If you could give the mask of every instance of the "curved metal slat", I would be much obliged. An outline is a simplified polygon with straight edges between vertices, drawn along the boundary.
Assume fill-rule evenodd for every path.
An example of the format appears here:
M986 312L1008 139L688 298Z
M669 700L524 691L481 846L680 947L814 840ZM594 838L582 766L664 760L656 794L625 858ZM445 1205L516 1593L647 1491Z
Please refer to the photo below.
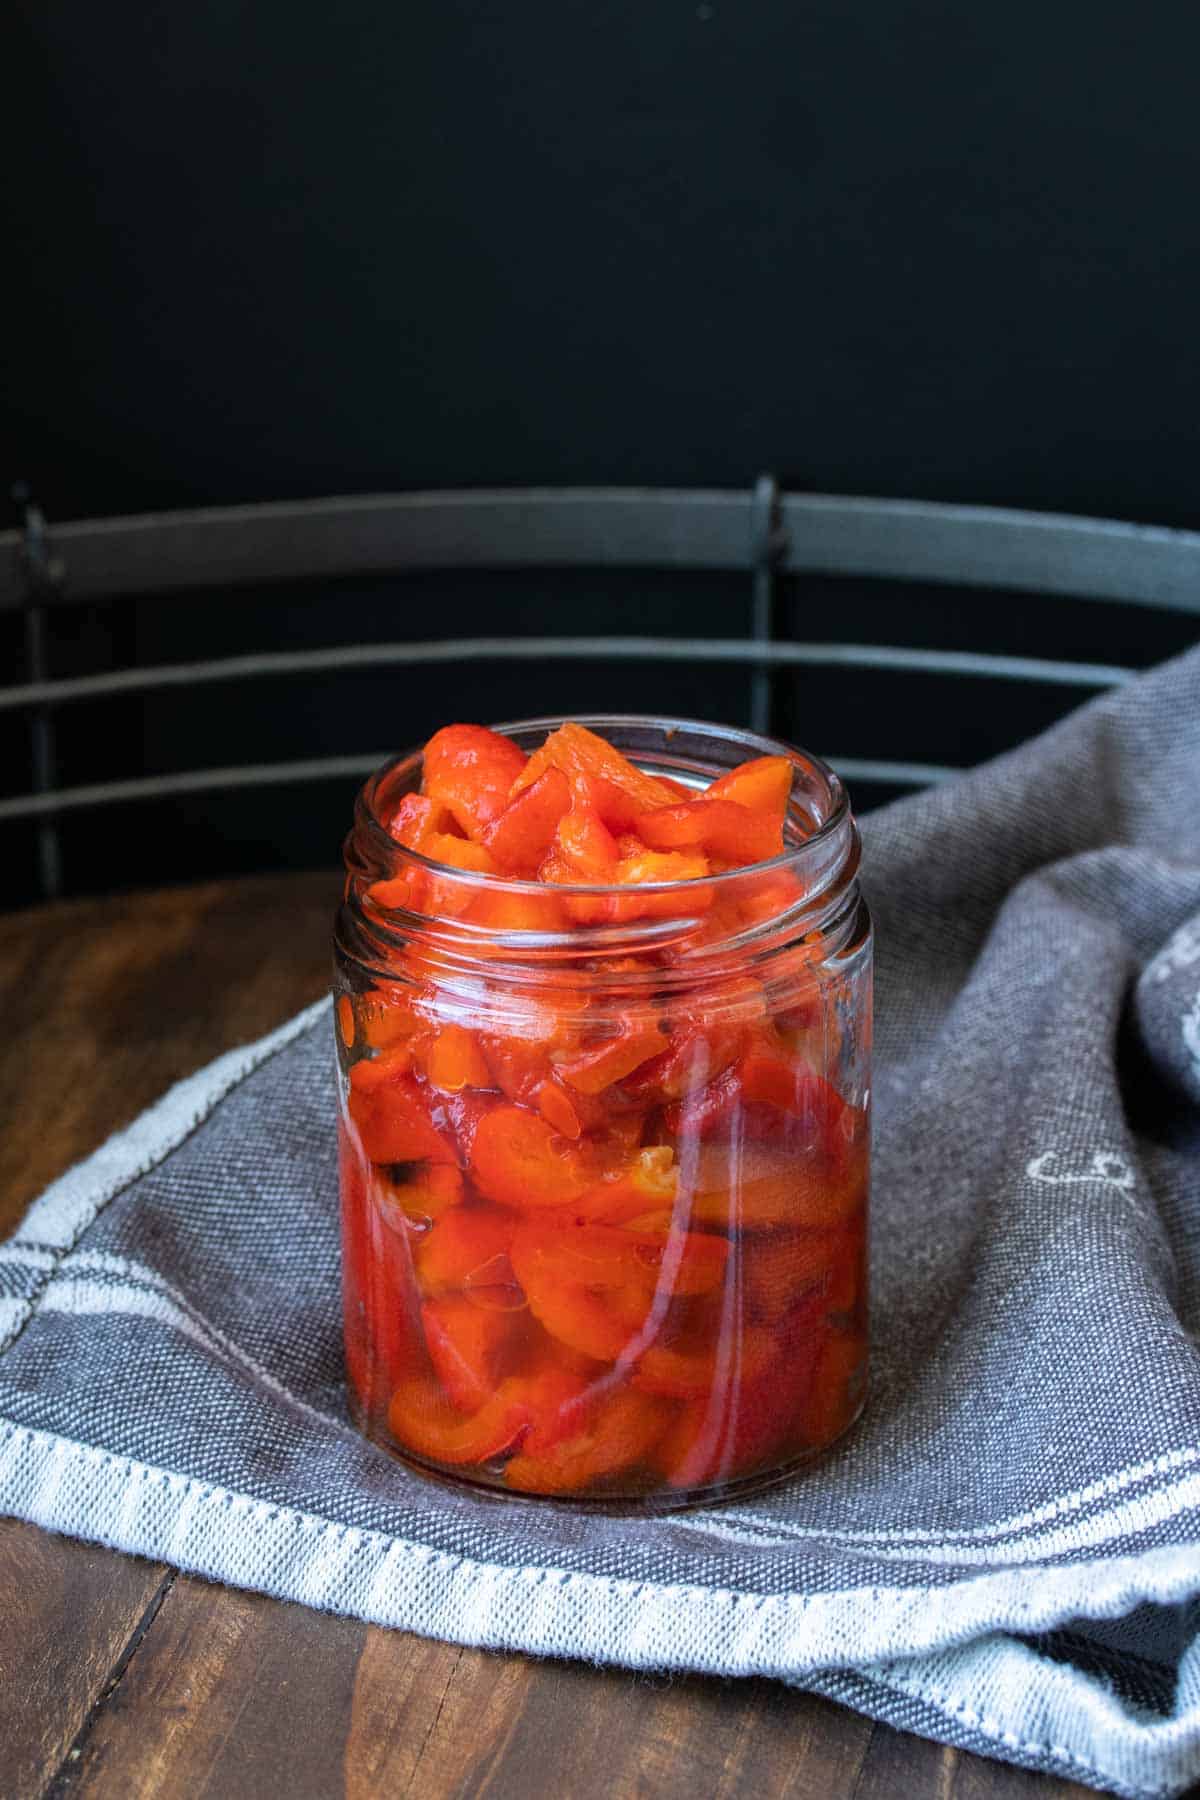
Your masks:
M364 777L383 764L392 752L209 769L67 788L52 792L0 799L0 822L49 816L95 806L176 798L183 795L260 787L351 776ZM964 771L944 766L829 758L835 767L852 777L912 787L945 780Z
M1200 533L1081 517L1004 509L798 494L783 500L783 510L789 545L785 568L796 571L980 586L1145 605L1200 614Z
M767 667L842 666L1038 682L1089 688L1113 687L1132 679L1137 672L1120 666L966 652L855 644L765 643L759 641L612 636L596 637L473 638L332 647L328 649L261 653L194 663L164 665L0 689L0 711L116 696L171 687L307 673L325 673L397 665L412 666L479 661L610 659L742 664Z
M753 513L749 490L531 489L412 493L178 512L68 523L54 528L52 542L69 570L61 601L316 577L328 578L426 569L578 566L749 569ZM1116 600L1200 613L1200 533L1067 516L989 508L806 494L783 497L782 518L789 539L781 565L787 571L886 577ZM21 605L24 594L17 533L0 534L0 607Z
M54 547L69 569L67 600L321 577L327 578L453 568L513 568L547 566L623 566L735 569L749 568L750 494L710 490L480 490L366 496L164 513L67 523L53 528ZM17 533L0 539L9 553L0 563L0 606L20 603Z

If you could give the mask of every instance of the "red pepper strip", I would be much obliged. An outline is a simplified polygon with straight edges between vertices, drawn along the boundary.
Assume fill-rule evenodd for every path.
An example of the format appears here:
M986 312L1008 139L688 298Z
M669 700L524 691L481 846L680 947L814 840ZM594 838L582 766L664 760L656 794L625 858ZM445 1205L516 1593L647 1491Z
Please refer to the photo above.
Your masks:
M496 1201L518 1207L538 1207L568 1204L585 1192L588 1181L577 1151L541 1117L511 1104L495 1107L476 1127L471 1153L471 1175L479 1192Z
M797 1415L812 1394L824 1338L822 1297L809 1293L764 1335L775 1347L774 1358L766 1368L739 1360L733 1378L688 1402L669 1441L663 1444L659 1463L671 1485L686 1489L744 1476L769 1461L778 1462L785 1455L800 1455L805 1447L797 1428Z
M851 1218L866 1202L865 1146L852 1155L835 1158L810 1158L735 1140L701 1150L691 1175L696 1190L687 1197L687 1216L693 1224L723 1231L769 1230L784 1226L827 1229Z
M829 1444L849 1426L860 1404L866 1381L867 1347L865 1337L830 1329L819 1353L809 1394L796 1417L795 1427L804 1444L813 1448L822 1448Z
M445 803L463 831L477 840L506 807L512 786L527 766L527 756L511 740L477 725L453 724L435 733L425 746L423 758L423 787L425 794Z
M514 1103L533 1104L541 1085L552 1077L553 1071L549 1056L549 1047L545 1041L483 1033L479 1037L479 1044L492 1076L493 1083Z
M465 1089L455 1094L437 1095L438 1104L434 1114L440 1126L443 1121L452 1134L462 1164L468 1164L476 1130L481 1122L500 1102L498 1095L493 1091Z
M513 1385L527 1407L531 1423L522 1445L523 1452L540 1456L565 1438L577 1435L583 1427L592 1382L599 1371L596 1364L589 1362L578 1369L563 1366L564 1351L561 1346L552 1346L547 1359L530 1371L515 1378Z
M578 1435L565 1439L541 1455L532 1454L525 1445L508 1463L504 1476L508 1486L522 1492L544 1494L578 1493L643 1461L661 1435L668 1417L666 1410L641 1395L623 1389L589 1412L586 1426Z
M598 815L589 808L574 807L559 819L556 834L556 845L560 855L571 868L574 882L589 884L603 884L613 880L617 869L618 855L616 840Z
M545 1255L539 1233L523 1228L515 1237L510 1254L513 1270L528 1300L531 1311L551 1336L580 1354L600 1362L613 1362L623 1355L637 1331L636 1314L631 1324L632 1304L639 1305L643 1319L650 1303L646 1292L620 1293L620 1304L615 1303L613 1289L600 1300L581 1283L565 1283Z
M671 1209L677 1192L678 1175L673 1152L668 1146L655 1146L636 1152L631 1162L618 1172L597 1182L575 1201L568 1210L571 1218L579 1222L595 1221L617 1224L640 1218L648 1213Z
M388 1417L390 1432L399 1443L414 1454L437 1464L466 1465L490 1461L512 1447L530 1422L527 1404L511 1383L507 1381L468 1418L450 1405L433 1379L407 1379L398 1386L392 1398Z
M641 815L635 824L638 834L650 849L668 851L699 847L732 864L746 865L776 857L783 850L782 821L750 810L731 800L706 798L656 808Z
M537 1103L539 1111L556 1132L573 1141L577 1141L582 1135L583 1125L579 1112L559 1081L551 1079L541 1083L537 1090Z
M383 1050L429 1030L428 1020L417 1011L415 1006L416 990L390 983L376 988L361 997L358 1004L359 1018L363 1035L369 1045L376 1050Z
M793 766L788 758L780 756L765 756L742 763L711 783L705 791L705 799L726 799L782 822L786 815L793 778Z
M424 1352L415 1323L416 1300L406 1238L389 1228L376 1205L374 1174L359 1151L343 1121L339 1120L338 1139L342 1222L342 1272L347 1375L367 1416L374 1416L401 1378L424 1363Z
M480 873L495 874L499 872L497 864L484 846L464 837L447 833L431 833L427 839L422 852L433 861L455 868Z
M858 1117L831 1085L803 1066L752 1052L705 1087L665 1109L664 1124L669 1134L709 1139L730 1134L736 1126L738 1135L751 1141L785 1143L794 1154L818 1148L833 1154L853 1133Z
M560 769L548 768L542 776L516 795L484 830L483 842L500 870L511 875L533 875L551 847L560 820L571 805L571 792L566 778Z
M643 809L664 804L672 797L663 785L640 770L607 741L570 720L549 736L514 782L513 795L533 782L549 767L557 767L571 780L577 776L602 778L635 800Z
M448 1297L425 1302L421 1309L425 1337L434 1370L452 1405L462 1412L476 1412L495 1390L521 1337L523 1322L519 1314L479 1310L466 1298Z
M702 1025L677 1031L670 1037L670 1047L654 1058L639 1065L623 1082L623 1091L632 1098L649 1102L677 1100L701 1088L737 1060L743 1045L743 1031L737 1027L715 1027Z
M829 1149L847 1139L853 1123L853 1113L832 1085L803 1066L782 1061L768 1056L752 1054L746 1057L741 1066L742 1089L749 1102L764 1102L802 1122L805 1140Z
M445 1092L456 1093L467 1087L488 1089L494 1085L489 1067L472 1033L460 1025L446 1024L438 1031L427 1058L426 1069L431 1085Z
M639 1390L668 1398L690 1399L728 1385L762 1380L780 1354L780 1346L775 1333L764 1328L743 1326L737 1334L736 1354L724 1359L720 1342L698 1350L680 1349L671 1346L653 1345L638 1357L632 1381Z
M424 881L415 881L406 875L392 878L373 883L366 889L367 897L374 906L385 911L409 908L419 910L420 900L424 890Z
M528 1222L522 1229L523 1239L539 1262L538 1281L555 1275L568 1285L582 1285L593 1290L645 1287L680 1296L708 1293L722 1282L730 1248L724 1238L697 1233L641 1233L612 1226L563 1224L548 1219Z
M754 1384L737 1384L719 1393L686 1401L673 1428L662 1440L656 1460L669 1486L682 1490L705 1487L747 1475L768 1462L787 1430L790 1414L796 1407L787 1390L795 1387L795 1372L783 1370L780 1378ZM805 1387L811 1377L811 1370L804 1371Z
M502 1285L502 1272L498 1268L497 1259L508 1255L516 1227L515 1217L489 1205L468 1204L451 1208L435 1221L434 1225L416 1244L413 1261L423 1293L433 1295L465 1290L475 1282L488 1286Z
M440 1216L461 1201L463 1193L463 1178L459 1168L446 1164L414 1163L403 1168L403 1179L396 1180L377 1175L377 1188L381 1210L387 1222L396 1230L403 1231L411 1225L423 1226Z
M669 1045L669 1040L655 1025L623 1031L619 1036L607 1040L573 1060L559 1065L559 1075L581 1094L595 1095L629 1076L645 1062L661 1053Z
M465 916L473 922L499 932L535 932L546 933L562 931L564 922L561 906L557 897L551 892L533 894L508 891L502 882L484 888L474 896ZM475 952L481 956L496 954L488 944L480 943Z
M698 1487L746 1475L765 1464L801 1454L808 1448L799 1424L803 1410L816 1398L827 1335L823 1321L824 1299L812 1293L800 1301L772 1330L777 1354L768 1371L755 1375L742 1371L735 1380L687 1403L675 1428L662 1445L658 1462L670 1484L680 1488Z
M588 808L598 816L613 833L627 833L642 809L638 799L627 790L605 776L576 773L571 776L570 785L574 806Z
M453 816L443 802L428 795L411 793L404 796L389 826L389 833L396 841L425 855L428 840L431 835L448 831L453 823Z
M610 915L614 922L624 923L644 918L692 918L706 913L715 900L715 891L710 885L703 885L703 878L710 873L710 859L698 852L656 852L643 848L631 855L622 857L616 868L614 881L628 891L610 900ZM640 891L644 883L687 882L687 888L677 893L645 893Z
M807 1293L817 1292L827 1309L832 1307L835 1285L839 1301L849 1285L851 1305L858 1280L847 1281L847 1268L854 1276L860 1245L858 1231L846 1226L823 1230L785 1230L758 1238L746 1237L741 1246L743 1281L747 1302L755 1316L770 1324L785 1316ZM849 1310L844 1303L838 1310Z
M407 1069L408 1056L403 1050L386 1053L378 1059L357 1062L350 1071L349 1111L370 1160L383 1164L417 1161L452 1164L458 1160L453 1146L435 1126L426 1090Z

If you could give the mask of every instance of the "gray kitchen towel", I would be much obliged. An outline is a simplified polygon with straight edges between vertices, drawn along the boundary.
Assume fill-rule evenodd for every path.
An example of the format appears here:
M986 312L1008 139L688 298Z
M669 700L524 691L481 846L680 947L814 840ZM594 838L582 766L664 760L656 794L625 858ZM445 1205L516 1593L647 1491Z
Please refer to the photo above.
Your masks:
M44 1195L0 1255L0 1510L217 1579L450 1640L648 1667L776 1676L931 1737L1132 1796L1175 1795L1200 1775L1200 901L1200 650L1094 702L1018 752L867 819L865 872L879 931L873 1398L864 1424L826 1463L761 1496L669 1517L615 1517L423 1484L347 1425L340 1353L331 1023L324 1005L194 1076Z

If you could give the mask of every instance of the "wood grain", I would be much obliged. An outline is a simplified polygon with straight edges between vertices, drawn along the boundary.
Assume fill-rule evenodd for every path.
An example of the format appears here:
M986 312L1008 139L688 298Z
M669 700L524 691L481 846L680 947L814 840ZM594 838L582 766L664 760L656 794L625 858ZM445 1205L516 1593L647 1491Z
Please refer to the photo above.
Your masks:
M6 1800L285 1795L290 1800L372 1800L378 1795L600 1800L892 1800L1075 1800L1087 1790L903 1735L823 1700L769 1682L660 1677L460 1649L222 1588L8 1521L0 1522L0 1791ZM10 1110L0 1145L0 1231L10 1231L31 1199L52 1179L179 1079L223 1051L264 1033L326 989L337 876L320 874L219 883L128 898L66 903L0 919L0 996L8 1029L0 1041L0 1077Z

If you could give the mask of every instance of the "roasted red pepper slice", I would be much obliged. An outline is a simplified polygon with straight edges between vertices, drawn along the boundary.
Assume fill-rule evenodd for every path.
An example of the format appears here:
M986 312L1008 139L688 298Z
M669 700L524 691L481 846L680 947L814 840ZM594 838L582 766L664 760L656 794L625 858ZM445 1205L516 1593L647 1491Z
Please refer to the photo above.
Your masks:
M382 1164L414 1162L454 1163L458 1160L452 1143L436 1128L427 1091L408 1070L408 1056L392 1051L375 1060L360 1061L351 1068L348 1109L370 1160Z
M481 1122L500 1102L497 1094L493 1091L465 1088L458 1093L438 1095L438 1120L444 1119L453 1135L460 1161L464 1164L469 1163L476 1131Z
M482 1032L479 1036L479 1044L492 1076L493 1083L513 1102L529 1104L534 1102L541 1086L553 1076L547 1041Z
M457 1093L466 1088L488 1089L495 1085L487 1062L473 1034L461 1025L447 1023L437 1032L426 1058L426 1072L431 1085L444 1092Z
M516 1277L529 1302L531 1312L553 1338L579 1354L600 1362L614 1362L623 1356L647 1313L649 1300L645 1286L632 1281L627 1288L608 1288L601 1299L582 1282L565 1282L538 1229L525 1226L516 1235L509 1254Z
M752 1142L785 1143L795 1154L814 1149L834 1151L853 1134L855 1113L829 1083L803 1066L765 1055L749 1054L704 1087L665 1109L664 1123L669 1133L706 1139L726 1135L736 1127L739 1135Z
M476 1412L497 1388L503 1375L511 1372L508 1366L520 1341L523 1321L519 1314L479 1309L466 1298L446 1297L425 1302L420 1311L427 1345L434 1370L452 1405L462 1412Z
M567 722L548 737L515 781L514 794L538 779L549 767L558 767L571 782L577 777L604 779L646 809L671 801L671 793L654 778L643 773L618 750L602 738L574 722Z
M736 1331L736 1346L724 1343L720 1326L713 1328L709 1342L696 1349L654 1343L638 1356L632 1380L638 1390L667 1398L686 1400L720 1391L724 1387L763 1380L781 1351L774 1333L763 1328L745 1325Z
M511 1448L529 1425L528 1407L520 1392L506 1382L467 1418L446 1400L434 1378L411 1378L398 1385L389 1407L389 1428L399 1443L416 1455L437 1464L470 1465L489 1461Z
M433 1296L470 1289L502 1286L513 1279L507 1261L516 1228L514 1216L493 1206L474 1203L453 1207L436 1220L433 1227L417 1242L412 1259L423 1293Z
M671 1486L683 1489L706 1486L747 1475L788 1453L798 1456L809 1446L802 1428L803 1413L815 1394L827 1336L821 1324L822 1300L809 1295L774 1327L775 1357L767 1370L756 1373L744 1366L727 1385L718 1385L686 1402L677 1423L659 1448L658 1463Z
M619 855L616 840L597 813L589 808L574 806L559 819L555 840L558 852L570 867L575 882L586 884L606 884L615 878Z
M391 820L389 827L390 836L406 847L427 855L426 846L431 835L449 832L454 822L453 815L443 801L428 794L410 794L404 796Z
M663 1432L668 1416L667 1410L640 1394L619 1389L611 1397L588 1409L583 1429L538 1455L524 1447L507 1464L505 1475L507 1486L521 1492L545 1494L580 1492L645 1460Z
M705 791L705 799L727 799L782 823L786 815L793 778L793 766L788 758L780 756L765 756L744 762L712 782Z
M467 836L480 840L488 827L507 806L511 787L526 768L528 758L512 740L475 724L453 724L435 733L425 746L423 761L423 785L425 794L444 803Z
M599 1291L635 1287L658 1288L677 1296L705 1294L721 1284L729 1257L729 1243L723 1238L708 1234L671 1231L654 1233L598 1224L581 1224L540 1217L522 1224L519 1258L527 1269L536 1258L538 1286L555 1276L565 1284Z
M463 1195L463 1178L459 1168L448 1164L410 1163L398 1169L393 1164L389 1179L380 1174L377 1183L381 1207L387 1220L399 1230L409 1226L422 1227L460 1202Z
M783 850L782 825L780 819L754 812L732 800L705 798L656 808L639 816L635 827L647 847L664 852L698 847L730 864L747 865L777 857Z
M634 1024L620 1033L589 1048L575 1059L559 1064L558 1075L580 1094L596 1095L629 1076L644 1063L663 1052L669 1041L655 1022L641 1025Z
M761 1231L785 1227L828 1228L848 1220L863 1209L866 1196L865 1144L843 1157L797 1156L791 1150L733 1138L704 1147L689 1161L688 1178L692 1186L680 1204L693 1224L723 1231Z
M483 841L499 869L510 875L534 876L551 847L560 821L571 805L571 791L565 776L560 769L548 768L543 775L515 796L485 829Z
M423 1366L424 1352L416 1325L416 1298L406 1233L392 1229L377 1201L376 1178L343 1122L339 1120L338 1136L342 1226L343 1288L347 1374L367 1417L374 1417L400 1379Z
M477 1125L471 1152L471 1174L478 1190L489 1198L516 1208L566 1205L586 1191L587 1176L576 1150L541 1117L516 1106L498 1106Z
M832 1328L826 1334L816 1362L813 1379L805 1402L796 1418L796 1428L801 1438L812 1448L824 1448L848 1427L858 1409L866 1383L867 1347L864 1336Z

